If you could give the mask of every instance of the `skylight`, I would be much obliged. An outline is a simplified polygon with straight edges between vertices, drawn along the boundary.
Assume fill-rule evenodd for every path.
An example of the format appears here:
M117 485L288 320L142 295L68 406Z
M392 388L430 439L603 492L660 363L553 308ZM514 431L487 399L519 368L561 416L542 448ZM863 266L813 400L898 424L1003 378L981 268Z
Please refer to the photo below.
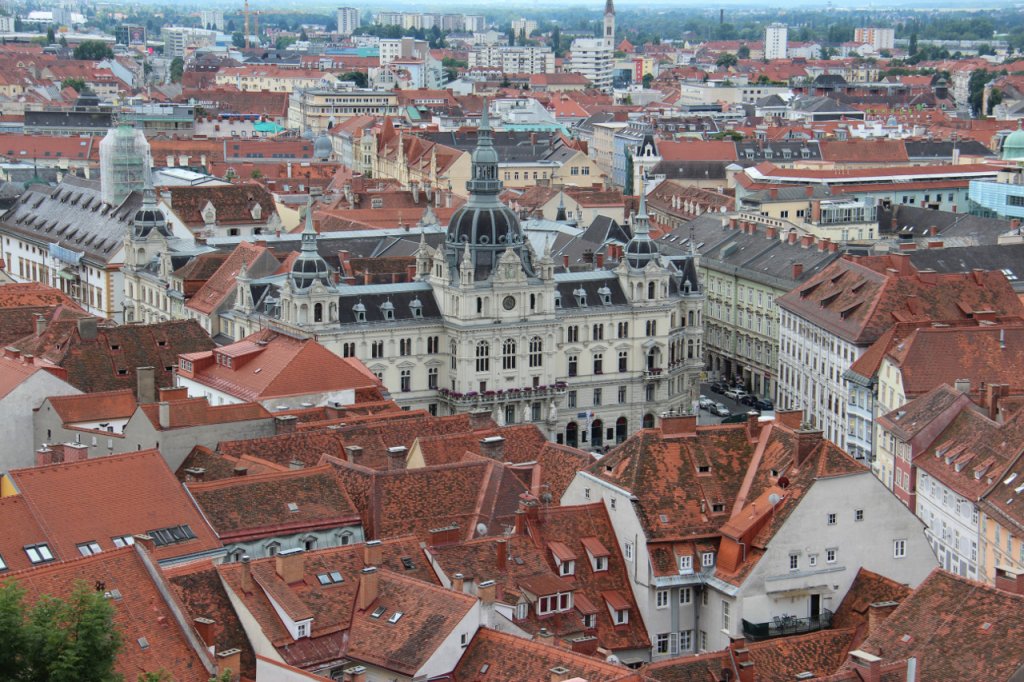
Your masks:
M1004 485L1010 485L1017 477L1017 473L1015 472L1013 473L1012 473L1003 481Z
M335 571L327 573L319 574L317 576L320 585L324 586L343 582L344 579L340 572Z
M379 606L372 612L371 617L377 619L379 619L386 611L386 607Z
M392 624L397 623L401 619L404 614L403 612L395 612L389 617L388 622Z

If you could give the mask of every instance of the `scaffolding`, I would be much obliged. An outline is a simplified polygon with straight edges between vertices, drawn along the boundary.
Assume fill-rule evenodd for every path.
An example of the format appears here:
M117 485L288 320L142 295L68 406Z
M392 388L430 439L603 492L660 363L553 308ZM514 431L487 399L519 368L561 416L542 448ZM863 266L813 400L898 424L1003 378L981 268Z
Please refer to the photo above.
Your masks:
M151 184L152 159L150 146L142 131L128 125L123 124L110 130L100 143L99 148L102 200L113 206L119 206L133 190L141 190Z

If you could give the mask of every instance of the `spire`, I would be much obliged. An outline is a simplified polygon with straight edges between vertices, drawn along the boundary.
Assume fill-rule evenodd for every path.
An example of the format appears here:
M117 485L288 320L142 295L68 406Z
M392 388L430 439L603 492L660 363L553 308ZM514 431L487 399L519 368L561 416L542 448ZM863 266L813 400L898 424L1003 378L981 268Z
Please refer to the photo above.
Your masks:
M301 237L301 249L303 252L316 251L316 242L317 234L314 227L313 218L313 200L312 195L309 195L307 205L304 228Z
M635 217L634 236L641 234L649 235L649 217L647 211L645 192L641 191L638 211Z
M606 0L605 8L604 12L605 16L610 14L614 16L615 12L613 0Z
M491 130L489 123L489 105L488 100L485 96L483 99L483 105L481 118L481 122L479 126L479 132L490 132Z
M555 220L561 222L567 222L567 217L566 210L564 204L564 192L560 191L559 196L559 203L556 214Z

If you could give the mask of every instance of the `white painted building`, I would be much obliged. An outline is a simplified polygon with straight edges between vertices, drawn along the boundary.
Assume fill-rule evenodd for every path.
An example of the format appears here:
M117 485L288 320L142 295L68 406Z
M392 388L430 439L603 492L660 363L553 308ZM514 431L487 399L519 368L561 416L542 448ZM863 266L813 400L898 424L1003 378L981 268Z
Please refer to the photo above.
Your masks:
M360 14L359 9L352 7L341 7L337 9L337 32L343 36L350 36L360 25Z
M765 32L765 39L764 56L766 60L783 59L787 59L788 28L785 24L773 23L766 27Z

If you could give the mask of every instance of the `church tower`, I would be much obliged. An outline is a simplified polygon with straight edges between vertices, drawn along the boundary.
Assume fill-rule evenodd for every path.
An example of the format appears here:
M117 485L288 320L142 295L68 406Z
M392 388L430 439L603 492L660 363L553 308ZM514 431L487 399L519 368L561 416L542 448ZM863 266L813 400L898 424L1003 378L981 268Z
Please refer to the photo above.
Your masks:
M606 0L603 24L604 28L603 39L608 45L614 47L615 33L615 12L613 0Z

